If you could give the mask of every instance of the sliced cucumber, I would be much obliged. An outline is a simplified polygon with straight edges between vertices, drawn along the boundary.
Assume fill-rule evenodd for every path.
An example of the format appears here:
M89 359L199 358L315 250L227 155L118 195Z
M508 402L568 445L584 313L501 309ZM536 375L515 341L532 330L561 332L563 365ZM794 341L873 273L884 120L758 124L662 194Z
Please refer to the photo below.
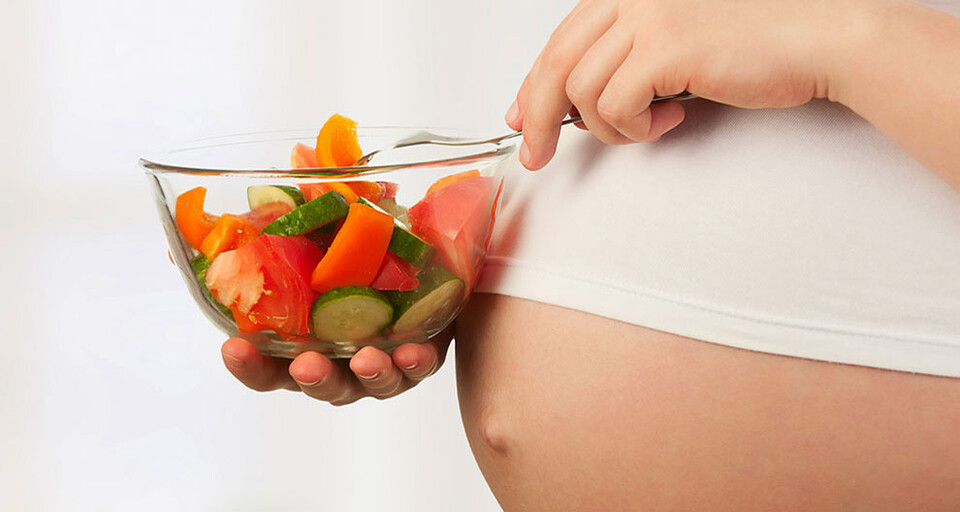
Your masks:
M405 225L395 218L394 229L389 243L388 250L413 265L418 268L425 268L431 261L435 253L435 248L408 230ZM377 210L388 214L380 207L361 197L358 201Z
M393 331L397 333L431 330L446 322L461 304L465 289L463 282L446 268L438 265L431 265L418 274L419 287L415 290L403 292L385 292L395 309L395 320Z
M311 310L311 326L313 335L318 339L335 342L358 341L372 337L389 325L393 317L393 308L388 300L379 292L370 287L358 286L347 286L334 289L320 296L314 303Z
M248 202L250 209L255 209L266 204L277 202L281 202L288 205L292 208L296 208L304 203L304 197L301 191L296 187L284 185L260 185L248 187L247 192Z
M191 266L197 278L204 294L228 319L233 320L233 315L231 311L214 297L208 288L205 283L205 274L211 263L203 254L198 254L191 262Z
M429 264L435 253L435 248L417 236L399 225L395 224L391 238L389 242L388 250L418 268L424 268Z
M340 219L345 218L349 210L349 205L342 195L335 191L331 191L313 200L302 205L290 212L280 217L264 228L262 233L287 236L298 236L309 232Z

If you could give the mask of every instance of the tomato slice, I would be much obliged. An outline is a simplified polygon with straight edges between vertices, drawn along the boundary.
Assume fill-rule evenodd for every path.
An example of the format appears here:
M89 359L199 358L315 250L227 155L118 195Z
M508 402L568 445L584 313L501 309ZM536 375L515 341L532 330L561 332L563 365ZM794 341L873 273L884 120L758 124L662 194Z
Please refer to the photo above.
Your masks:
M291 154L291 168L297 169L308 168L318 168L319 166L316 158L315 149L298 142L294 147Z
M211 265L207 274L207 284L216 299L231 309L235 317L242 317L237 323L242 333L268 329L294 337L309 333L309 314L311 306L317 295L309 286L310 274L324 254L316 245L303 237L286 237L274 235L262 235L253 241L234 251L222 253Z
M474 283L479 270L480 261L488 243L493 221L492 210L499 188L497 181L491 177L475 177L458 180L434 191L408 210L407 214L414 231L426 241L436 247L442 263L461 278L470 289Z
M385 256L377 275L374 279L370 286L375 289L380 290L387 290L408 291L416 289L419 285L419 281L416 276L421 271L408 262L388 251Z
M262 231L265 227L281 216L293 210L288 204L279 202L265 204L242 215L244 219L255 227L258 233Z
M396 195L398 190L398 184L393 182L377 181L376 183L382 187L383 191L382 199L396 199Z

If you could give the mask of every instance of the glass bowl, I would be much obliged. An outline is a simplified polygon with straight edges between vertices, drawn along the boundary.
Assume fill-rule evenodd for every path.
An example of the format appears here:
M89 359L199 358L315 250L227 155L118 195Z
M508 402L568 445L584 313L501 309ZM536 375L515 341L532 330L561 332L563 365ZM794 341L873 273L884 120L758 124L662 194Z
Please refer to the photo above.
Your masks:
M503 187L505 159L516 150L513 142L464 147L419 146L378 155L368 166L332 168L292 168L289 160L295 144L313 145L316 131L279 131L208 138L157 157L143 157L139 163L148 175L173 259L200 309L224 334L246 338L267 355L291 358L304 351L316 351L334 358L347 358L368 344L389 352L404 342L424 342L451 324L471 294L491 237ZM357 132L362 150L386 148L424 128L358 127ZM466 137L472 134L430 129L437 134ZM208 230L198 235L195 228L200 218ZM225 219L244 220L236 226Z

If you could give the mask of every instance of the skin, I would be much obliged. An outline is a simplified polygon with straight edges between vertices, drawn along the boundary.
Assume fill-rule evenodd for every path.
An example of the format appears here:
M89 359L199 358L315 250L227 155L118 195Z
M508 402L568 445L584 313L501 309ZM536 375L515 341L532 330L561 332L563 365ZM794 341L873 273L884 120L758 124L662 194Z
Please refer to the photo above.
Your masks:
M560 122L571 110L578 111L593 134L608 145L657 140L684 119L683 103L649 105L652 98L687 91L709 100L743 108L789 108L822 97L841 103L868 120L922 163L960 190L960 147L953 136L960 127L960 93L954 84L960 83L960 20L935 10L900 0L790 0L773 3L763 0L583 0L555 31L524 81L506 117L509 126L525 133L519 159L531 171L545 167L555 152Z
M554 306L504 296L480 294L458 319L456 359L459 397L466 434L483 475L504 511L537 511L620 510L741 512L748 511L960 511L960 379L919 375L766 354L693 340Z
M505 510L958 510L960 501L960 380L789 358L719 346L533 302L483 295L473 298L457 323L458 384L465 429L482 472ZM655 141L684 120L683 103L650 104L651 98L689 91L705 99L742 108L790 108L820 97L841 103L869 121L929 169L960 191L960 86L960 20L922 6L898 0L630 0L584 0L558 26L523 83L506 117L508 125L525 133L519 157L528 170L542 169L554 155L561 121L571 111L583 115L583 126L608 145ZM372 348L363 349L346 364L306 352L291 362L266 358L244 340L230 339L221 348L226 366L244 385L256 390L291 389L338 406L367 396L386 399L414 386L442 365L450 338L448 332L438 341L400 347L391 356Z

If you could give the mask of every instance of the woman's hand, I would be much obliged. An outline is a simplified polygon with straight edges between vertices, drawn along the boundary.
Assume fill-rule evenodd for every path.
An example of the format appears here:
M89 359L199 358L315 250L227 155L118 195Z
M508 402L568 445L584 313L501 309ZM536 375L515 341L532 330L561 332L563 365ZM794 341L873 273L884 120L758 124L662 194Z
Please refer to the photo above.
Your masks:
M231 338L224 343L221 350L224 363L228 370L247 387L257 391L284 389L303 392L310 397L336 405L345 405L367 396L382 399L395 396L411 388L438 370L443 363L453 332L448 329L423 344L411 343L401 345L390 355L374 347L365 347L348 360L331 360L316 352L304 352L292 360L267 357L261 354L257 348L243 338Z
M861 0L582 0L555 31L532 67L506 117L509 127L524 131L524 144L520 152L521 162L531 170L545 166L555 152L561 121L572 109L580 113L587 128L600 140L611 145L656 140L684 120L683 104L672 101L651 106L651 98L689 92L710 100L745 108L791 107L828 96L833 55L841 51L847 38L856 32Z

